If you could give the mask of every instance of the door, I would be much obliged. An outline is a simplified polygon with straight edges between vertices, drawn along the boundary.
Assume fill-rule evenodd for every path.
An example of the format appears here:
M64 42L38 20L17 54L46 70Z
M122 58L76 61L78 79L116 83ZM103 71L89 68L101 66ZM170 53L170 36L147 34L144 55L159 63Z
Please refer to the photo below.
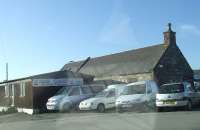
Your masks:
M149 83L150 84L146 85L146 90L147 88L146 93L146 105L152 108L155 106L156 99L156 95L155 91L153 87L154 87L154 85Z
M110 90L106 96L104 100L105 100L105 107L107 108L111 108L115 107L116 94L115 89L111 90Z
M148 84L146 84L146 100L149 101L153 100L155 97L155 96L151 87L152 87L150 83Z
M197 104L198 102L198 92L197 94L193 88L192 88L191 84L186 84L185 86L186 96L187 96L191 99L193 104Z
M93 96L93 94L90 88L88 87L81 87L81 100L87 99L88 98L92 96Z
M82 93L80 92L80 90L81 92L80 87L75 87L73 88L72 89L68 96L69 96L69 98L73 105L75 105L80 102L81 98L80 94Z

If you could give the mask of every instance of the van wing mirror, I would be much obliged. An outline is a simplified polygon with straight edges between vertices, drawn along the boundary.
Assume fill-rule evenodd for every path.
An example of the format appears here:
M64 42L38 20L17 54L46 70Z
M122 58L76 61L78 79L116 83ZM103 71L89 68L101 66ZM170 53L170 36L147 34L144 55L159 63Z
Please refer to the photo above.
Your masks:
M119 96L123 95L123 92L122 92L118 94L120 95Z

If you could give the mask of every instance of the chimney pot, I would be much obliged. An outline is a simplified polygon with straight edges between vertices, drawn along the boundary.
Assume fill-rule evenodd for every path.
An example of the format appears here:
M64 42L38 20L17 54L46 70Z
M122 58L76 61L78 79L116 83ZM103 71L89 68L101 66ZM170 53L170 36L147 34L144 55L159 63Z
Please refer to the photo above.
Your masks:
M162 34L164 34L164 44L170 45L171 44L176 44L176 32L173 32L171 28L171 23L168 23L168 30Z

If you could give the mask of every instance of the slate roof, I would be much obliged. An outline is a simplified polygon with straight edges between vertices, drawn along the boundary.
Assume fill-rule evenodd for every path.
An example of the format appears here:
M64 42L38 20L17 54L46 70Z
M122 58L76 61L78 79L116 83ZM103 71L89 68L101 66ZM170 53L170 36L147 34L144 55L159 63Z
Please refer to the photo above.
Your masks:
M152 46L151 46L133 50L131 50L119 53L103 56L101 57L91 58L80 71L80 73L89 74L89 75L93 75L96 77L112 76L116 75L120 75L135 74L140 73L151 72L167 48L165 44L160 44ZM81 65L84 61L85 60L82 61L74 62L66 64L61 70L70 70L75 72Z

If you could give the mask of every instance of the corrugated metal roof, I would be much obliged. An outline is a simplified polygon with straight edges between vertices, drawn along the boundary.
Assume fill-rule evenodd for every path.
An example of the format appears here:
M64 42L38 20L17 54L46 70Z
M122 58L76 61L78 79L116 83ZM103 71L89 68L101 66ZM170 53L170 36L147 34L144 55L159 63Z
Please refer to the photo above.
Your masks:
M79 73L77 73L67 70L68 71L63 70L65 71L57 71L46 73L35 75L27 77L16 79L6 81L0 82L0 84L5 83L18 81L28 79L51 79L66 78L76 78L91 79L92 81L93 77L93 76L88 75Z
M80 71L80 73L82 73L96 76L97 77L107 76L122 75L132 74L148 72L152 71L154 67L158 62L161 57L165 51L167 47L163 44L159 44L157 45L151 46L134 50L127 51L119 53L104 56L95 58L91 58L88 62ZM70 70L75 72L84 61L77 61L79 62L74 62L66 64L61 70Z

